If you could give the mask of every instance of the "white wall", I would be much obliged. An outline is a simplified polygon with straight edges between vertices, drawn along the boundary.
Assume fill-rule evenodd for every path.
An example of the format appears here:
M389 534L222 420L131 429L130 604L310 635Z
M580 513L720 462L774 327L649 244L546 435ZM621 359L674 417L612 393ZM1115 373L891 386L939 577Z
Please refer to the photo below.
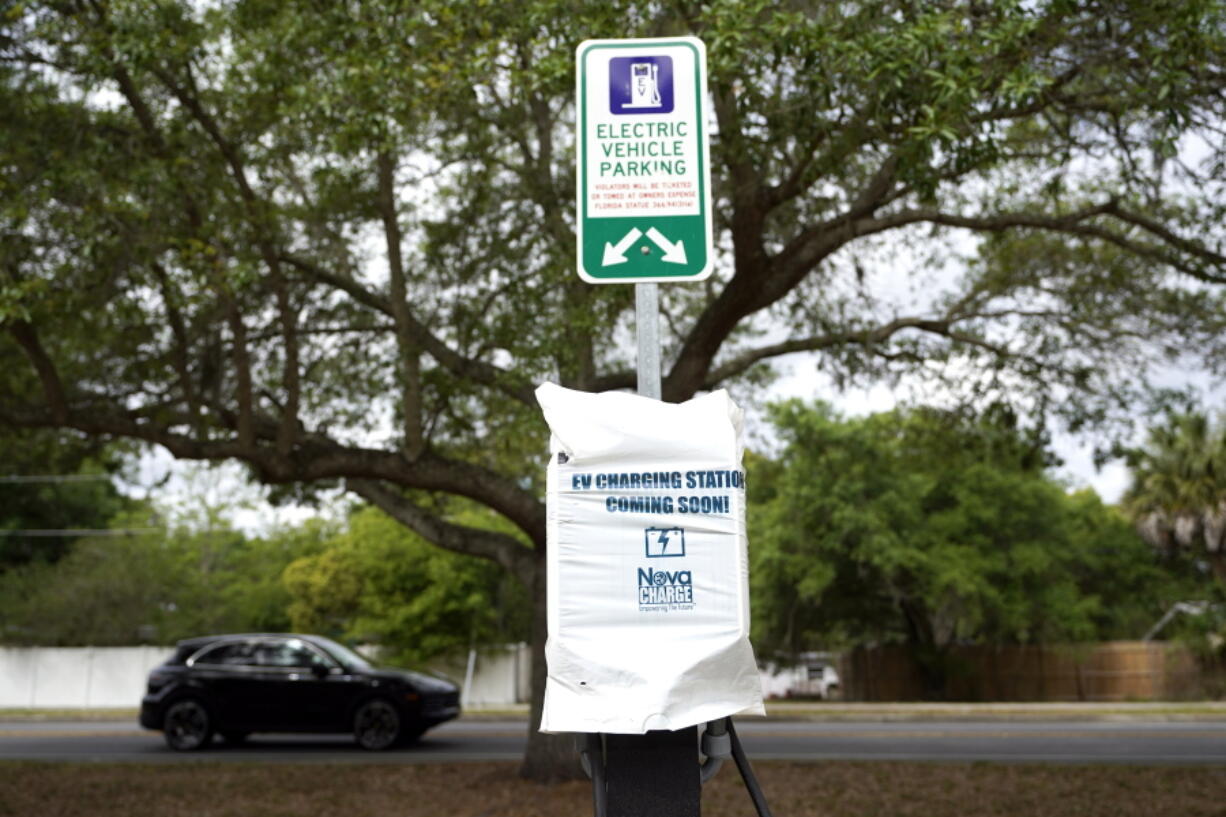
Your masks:
M473 665L472 683L462 692L462 703L464 707L487 708L528 702L530 697L531 669L531 651L529 645L520 644L483 648L477 651ZM430 667L463 685L467 672L467 656L458 656L451 661Z
M0 708L87 708L135 707L139 705L148 672L163 661L173 652L167 647L74 648L0 648Z
M133 708L139 706L149 671L169 657L174 650L169 647L0 648L0 709ZM530 688L530 652L526 644L480 650L476 657L472 684L465 696L465 705L477 708L503 706L527 701ZM450 665L443 670L458 682L463 682L465 665L462 661L458 667Z
M172 654L172 647L0 648L0 709L133 708L139 706L148 672ZM531 650L526 643L480 649L475 657L472 683L463 696L464 706L477 709L502 707L528 702L530 695ZM805 667L776 667L770 664L760 672L766 698L781 698L804 686ZM462 684L468 665L463 655L433 668Z

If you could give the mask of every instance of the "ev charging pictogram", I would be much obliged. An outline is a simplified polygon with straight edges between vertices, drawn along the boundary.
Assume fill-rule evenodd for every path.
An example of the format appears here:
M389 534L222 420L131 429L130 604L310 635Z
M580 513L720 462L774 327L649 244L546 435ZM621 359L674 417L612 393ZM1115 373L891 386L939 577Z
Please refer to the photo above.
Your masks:
M635 115L668 114L673 112L675 104L673 61L669 55L614 57L609 60L609 112L615 115Z
M663 528L657 527L650 527L645 530L645 554L647 558L680 558L686 555L685 529L678 527Z

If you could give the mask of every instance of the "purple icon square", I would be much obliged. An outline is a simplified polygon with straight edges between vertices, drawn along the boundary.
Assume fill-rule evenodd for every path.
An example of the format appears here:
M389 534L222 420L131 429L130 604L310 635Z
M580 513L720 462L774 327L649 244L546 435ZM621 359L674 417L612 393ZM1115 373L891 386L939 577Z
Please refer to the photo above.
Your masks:
M614 57L609 62L610 108L611 113L620 115L641 114L661 114L672 113L674 106L673 65L670 55L635 57Z

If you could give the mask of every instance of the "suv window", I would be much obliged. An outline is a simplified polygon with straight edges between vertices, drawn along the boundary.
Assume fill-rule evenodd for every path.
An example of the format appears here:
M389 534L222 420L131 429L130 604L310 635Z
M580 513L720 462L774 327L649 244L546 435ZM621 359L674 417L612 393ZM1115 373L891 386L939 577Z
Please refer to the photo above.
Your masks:
M173 665L184 665L188 659L200 649L199 645L191 645L187 646L177 646L174 653L163 663L168 666Z
M262 667L308 668L315 666L327 666L325 659L317 652L297 638L285 641L264 641L257 643L255 651L255 663Z
M193 662L193 665L224 665L229 666L254 664L254 645L248 642L229 642L212 647L199 654Z

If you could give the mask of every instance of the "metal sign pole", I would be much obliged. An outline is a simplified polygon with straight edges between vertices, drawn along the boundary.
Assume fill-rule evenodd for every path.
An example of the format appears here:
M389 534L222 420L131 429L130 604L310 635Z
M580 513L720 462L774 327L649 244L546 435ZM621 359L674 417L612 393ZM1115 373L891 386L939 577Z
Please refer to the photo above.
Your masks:
M638 394L659 400L662 394L661 375L661 357L659 333L659 288L657 283L637 283L635 287L636 301L637 377Z
M659 282L702 281L712 273L714 259L707 117L706 47L697 38L684 36L652 39L584 41L576 51L577 272L588 283L635 283L638 394L657 400L662 399L661 350L659 330ZM583 753L592 769L597 817L699 817L701 784L697 726L677 730L587 737Z
M696 725L675 731L651 731L643 735L609 734L604 739L605 766L603 780L594 775L594 785L604 783L606 790L607 817L700 817L701 787L701 768L698 761L698 733ZM661 354L659 334L659 293L657 283L637 283L636 288L636 322L638 394L655 399L661 398Z

